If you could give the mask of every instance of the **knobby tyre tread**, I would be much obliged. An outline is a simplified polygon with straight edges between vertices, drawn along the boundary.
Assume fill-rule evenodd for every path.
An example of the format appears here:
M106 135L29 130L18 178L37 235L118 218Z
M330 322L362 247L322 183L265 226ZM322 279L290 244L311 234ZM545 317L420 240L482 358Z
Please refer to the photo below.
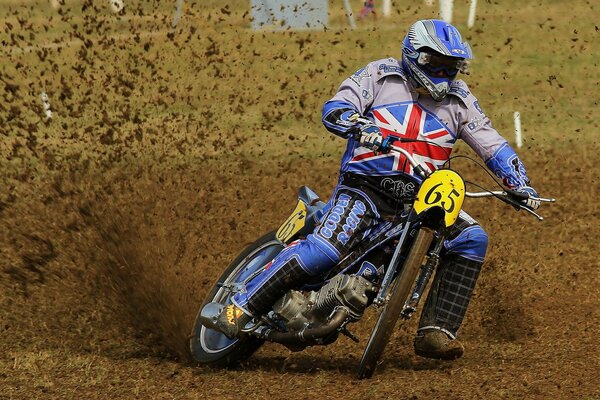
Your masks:
M359 364L357 375L358 379L370 378L373 374L377 366L379 360L393 332L395 326L405 303L412 290L416 280L419 269L430 246L434 236L433 230L426 228L421 228L412 246L406 261L399 275L396 279L392 287L389 300L384 307L379 317L373 330Z

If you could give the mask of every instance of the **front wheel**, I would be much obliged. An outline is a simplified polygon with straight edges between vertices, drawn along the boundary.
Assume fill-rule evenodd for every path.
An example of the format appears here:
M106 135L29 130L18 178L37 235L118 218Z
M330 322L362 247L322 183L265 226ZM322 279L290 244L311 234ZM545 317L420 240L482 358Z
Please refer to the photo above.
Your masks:
M208 364L219 367L227 367L236 365L248 358L262 345L263 341L255 337L247 335L239 338L230 339L220 332L207 328L200 323L200 310L194 324L189 344L192 357L197 362L201 364ZM231 284L243 282L270 262L286 245L276 238L276 233L273 231L268 233L247 247L227 268L207 296L200 309L209 302L215 302L226 305L231 303L232 292L225 287Z
M428 228L421 228L412 246L406 261L391 290L389 299L381 313L370 337L366 348L362 356L357 373L358 379L369 378L373 375L378 362L387 344L406 301L408 298L415 283L418 272L421 266L434 237L434 231Z

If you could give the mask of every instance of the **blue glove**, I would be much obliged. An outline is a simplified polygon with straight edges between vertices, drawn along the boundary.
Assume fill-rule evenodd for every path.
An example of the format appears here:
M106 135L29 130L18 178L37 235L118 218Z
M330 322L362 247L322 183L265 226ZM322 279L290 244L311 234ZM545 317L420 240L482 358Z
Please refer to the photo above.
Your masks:
M535 189L529 186L524 186L516 190L519 193L528 197L521 200L520 201L524 206L532 210L536 210L540 207L541 201L536 199L540 197L539 196Z
M373 150L375 152L379 151L383 153L389 152L390 148L391 141L384 138L380 130L376 125L371 123L368 123L361 126L359 130L360 134L359 142L363 146Z

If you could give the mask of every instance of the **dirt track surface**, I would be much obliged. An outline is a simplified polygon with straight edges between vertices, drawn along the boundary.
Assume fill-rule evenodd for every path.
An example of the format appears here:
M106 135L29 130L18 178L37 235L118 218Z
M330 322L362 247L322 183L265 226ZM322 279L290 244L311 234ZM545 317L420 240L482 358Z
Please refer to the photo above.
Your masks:
M3 67L4 100L0 109L3 139L0 208L0 399L57 398L230 398L311 399L317 397L344 399L600 399L600 333L599 218L598 141L590 132L597 132L597 94L571 74L557 75L540 86L524 67L523 102L533 93L565 104L573 95L557 85L587 88L573 102L589 99L578 120L566 108L544 123L545 102L530 104L529 116L541 125L521 153L537 189L559 201L540 210L546 219L542 224L493 200L471 201L466 208L491 235L489 255L460 335L467 351L463 359L450 363L418 358L410 351L417 318L398 328L373 379L359 382L353 376L375 317L370 313L350 330L362 339L358 345L343 336L332 346L293 353L276 344L267 344L239 370L214 370L194 365L189 359L186 342L199 305L224 267L243 247L284 220L293 207L298 186L308 184L326 199L335 183L343 144L319 127L318 111L340 80L363 63L327 57L323 49L342 40L339 33L282 35L273 40L268 34L226 36L227 24L245 21L241 11L218 7L211 11L212 19L188 9L185 16L209 31L204 37L183 22L178 37L135 37L118 42L94 37L89 49L82 39L60 53L14 53ZM276 77L276 94L251 68L270 68L269 62L288 69ZM37 76L43 80L55 112L54 120L43 123ZM503 79L489 83L481 75L476 82L485 98L493 99ZM598 28L588 24L576 46L598 42ZM507 47L511 41L502 36L491 52L510 53ZM479 34L492 44L495 33L487 21ZM340 30L351 37L346 49L364 44L364 37ZM470 164L458 169L469 177L485 178ZM94 26L102 37L106 24L87 18L83 26ZM321 74L332 80L329 86L315 82ZM373 33L372 41L387 36L385 29ZM494 8L482 16L505 15ZM244 63L254 54L254 65ZM364 52L379 53L367 45ZM239 60L227 56L241 53Z
M598 227L586 221L587 206L577 210L560 204L546 212L548 221L536 226L527 217L495 206L495 215L482 222L492 235L491 253L460 337L468 348L464 359L451 363L428 361L413 356L410 346L415 321L401 327L386 352L385 361L371 382L357 382L352 376L363 348L343 337L333 346L293 354L280 345L267 345L239 371L213 371L192 366L187 358L185 341L199 303L227 260L256 234L272 226L269 221L280 220L290 208L273 200L237 199L236 193L273 193L273 198L293 198L293 188L301 181L273 175L240 183L237 177L204 169L139 176L134 182L118 175L95 185L97 194L84 182L66 184L59 181L37 191L45 195L28 201L16 200L2 211L3 231L8 233L3 251L11 257L3 269L2 322L2 383L8 397L78 397L88 392L100 397L218 397L233 398L237 395L278 398L282 391L294 391L288 398L307 398L324 389L339 398L390 397L512 398L529 397L585 398L597 394L598 344L597 260L586 249L586 237L571 242L543 239L569 237L582 228L590 238L596 236ZM366 339L373 315L356 326L355 333ZM579 186L575 181L556 196L564 199ZM566 213L574 224L559 222L560 213ZM250 177L266 172L249 168ZM239 210L226 199L235 199L242 206ZM504 221L493 220L502 214Z

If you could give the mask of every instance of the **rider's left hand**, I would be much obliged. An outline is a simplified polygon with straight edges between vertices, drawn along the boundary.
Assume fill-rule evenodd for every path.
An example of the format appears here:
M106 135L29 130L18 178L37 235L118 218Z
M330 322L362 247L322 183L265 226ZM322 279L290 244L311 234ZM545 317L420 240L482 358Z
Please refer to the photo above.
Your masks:
M524 186L516 190L516 191L524 195L527 195L528 197L521 200L523 206L532 210L537 210L540 206L541 202L538 200L539 196L535 189L529 186Z

